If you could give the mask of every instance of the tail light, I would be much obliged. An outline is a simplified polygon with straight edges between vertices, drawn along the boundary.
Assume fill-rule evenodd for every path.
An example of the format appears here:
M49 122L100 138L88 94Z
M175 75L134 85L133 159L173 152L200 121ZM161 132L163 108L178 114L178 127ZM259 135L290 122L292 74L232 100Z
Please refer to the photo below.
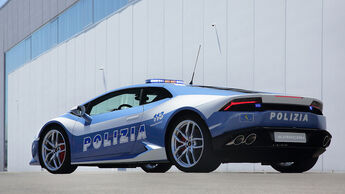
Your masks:
M241 99L236 99L231 101L222 108L221 111L247 111L254 110L261 107L262 99L260 98L239 98Z
M323 104L317 101L313 101L310 106L311 111L313 111L320 112L322 115L323 105Z

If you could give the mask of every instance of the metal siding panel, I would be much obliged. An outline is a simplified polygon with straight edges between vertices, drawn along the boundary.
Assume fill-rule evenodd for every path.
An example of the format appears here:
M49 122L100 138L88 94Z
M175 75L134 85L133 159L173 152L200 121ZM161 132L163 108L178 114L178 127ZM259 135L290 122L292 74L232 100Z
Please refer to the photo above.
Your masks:
M228 80L228 86L249 89L253 89L254 85L253 83L254 67L254 0L246 0L240 1L234 0L230 0L228 3L228 66Z
M51 67L51 50L40 57L38 61L41 63L40 68L42 72L42 74L40 74L42 84L41 88L40 95L42 98L40 101L43 106L42 107L40 114L41 114L40 118L44 121L51 119L50 117L49 119L49 114L50 104L55 103L51 101L52 88L52 84L51 75L49 74ZM68 96L70 96L73 94L68 93Z
M37 78L35 81L36 81L37 88L36 99L36 108L37 114L36 112L37 119L37 123L41 126L43 126L44 118L44 104L41 102L44 102L44 95L43 91L44 87L44 80L42 75L45 73L44 70L44 56L37 58L35 62L35 69L36 67L34 74Z
M43 18L43 23L45 23L58 14L57 10L58 4L58 0L43 0L43 6L42 4L43 8L42 12L43 16L42 16Z
M37 75L37 60L33 61L26 65L30 66L31 72L30 70L30 75L31 79L30 86L31 91L34 97L31 102L32 102L31 113L32 111L32 118L31 122L34 124L32 124L33 130L36 129L36 130L39 129L37 124L39 119L38 114L37 103L39 103L38 99L36 97L37 94L39 94L39 88L37 83L39 82L39 79Z
M59 75L57 74L58 70L59 63L57 62L59 61L58 56L58 50L59 49L55 48L50 51L50 63L48 64L50 67L50 71L48 72L50 77L50 85L51 83L49 90L50 91L49 96L49 103L48 107L50 107L48 114L49 118L53 118L60 114L62 114L57 111L58 109L58 97L57 93L58 91L57 89L59 84L58 80Z
M7 15L8 13L7 22L7 37L6 35L7 44L5 44L5 47L8 48L13 47L16 43L16 38L18 35L18 10L15 4L15 1L10 1L6 7L7 7Z
M91 98L95 96L96 85L95 84L95 63L96 65L95 57L94 52L95 54L95 44L96 38L95 31L96 30L92 29L86 33L85 36L85 49L86 47L85 54L85 75L87 75L87 78L84 83L87 88L86 89L86 96L89 98Z
M129 7L120 13L120 63L121 65L119 70L120 74L120 85L123 86L132 84L133 79L132 78L132 70L133 72L132 63L132 7Z
M32 89L33 72L32 67L30 64L26 64L23 68L24 68L24 72L25 78L24 82L25 86L25 94L22 98L25 100L24 103L25 114L24 112L25 121L21 124L25 125L23 127L23 135L22 135L24 147L23 150L24 154L23 156L27 159L23 160L23 167L25 167L26 168L22 170L29 171L36 171L40 169L42 169L38 166L34 167L30 166L27 165L27 161L30 161L32 157L31 152L32 151L27 148L31 148L31 144L34 138L36 138L39 130L41 126L37 127L33 121L35 120L34 116L36 115L32 114L33 107L37 105L33 103L32 103L36 97L37 93L34 93ZM50 110L52 106L51 104L48 104L44 107L49 110ZM46 114L46 117L49 117L49 114ZM47 99L51 100L48 96ZM49 76L48 72L47 75ZM55 88L50 88L53 89Z
M87 81L88 77L85 72L86 72L85 68L86 64L86 57L85 50L86 52L85 43L85 34L82 34L76 38L76 54L75 52L76 61L75 66L76 64L76 69L75 73L76 83L77 87L75 88L76 94L77 103L81 103L87 100L88 100L86 92L88 89L87 84L86 86L85 81L86 79Z
M264 0L255 2L255 52L254 89L257 90L284 93L285 91L285 0Z
M32 33L34 31L43 24L43 6L42 8L43 3L41 2L44 0L30 0L30 29Z
M67 84L66 91L66 97L65 112L66 112L76 105L75 90L76 85L75 74L76 69L75 60L75 52L76 54L75 47L75 39L72 39L66 43L66 80Z
M209 85L226 86L227 82L227 76L226 70L227 68L226 63L227 51L227 21L226 17L227 13L227 0L221 0L215 1L209 0L205 0L204 27L204 84Z
M164 44L163 40L164 26L164 1L158 0L152 0L147 2L148 4L148 46L149 44L148 51L148 77L153 78L164 76Z
M65 3L66 8L69 7L76 2L80 0L66 0L66 5Z
M67 70L68 70L66 66L67 66L67 55L66 50L67 52L67 48L66 44L63 44L58 47L57 46L58 54L58 71L59 79L58 77L59 84L60 82L58 89L57 87L58 93L57 95L59 96L58 101L58 112L60 112L62 113L66 111L65 105L66 107L67 101L66 97L67 92L66 88L68 83L67 82Z
M27 162L32 158L31 154L27 151L31 146L31 141L34 136L28 135L31 131L28 125L30 121L29 122L28 116L30 113L27 106L28 102L27 101L27 92L29 88L28 79L28 75L27 70L29 69L24 66L18 69L17 78L19 82L18 89L18 101L19 109L18 113L19 113L17 123L18 121L18 127L14 129L16 132L16 134L22 134L20 135L15 135L16 141L21 142L14 145L17 151L16 152L17 164L16 171L23 171L28 169Z
M107 59L106 57L107 63L106 61L107 68L106 75L108 79L107 85L109 89L114 89L120 86L120 74L119 70L120 66L120 28L119 30L120 18L118 13L107 20Z
M58 13L61 13L65 8L66 10L66 1L68 0L58 0Z
M8 41L7 37L8 31L8 20L7 22L8 13L7 15L8 10L4 8L2 8L2 10L0 12L0 18L2 21L2 26L3 26L5 27L1 28L3 31L3 47L4 51L7 51L8 49L7 43Z
M145 79L147 78L148 54L148 11L147 7L148 5L147 1L141 1L134 5L133 6L133 83L136 84L144 83Z
M290 94L303 95L319 98L321 97L321 49L322 17L322 0L306 0L304 1L293 0L287 1L286 36L287 41L286 50L286 93Z
M96 94L99 95L103 93L108 90L107 86L108 78L105 73L108 71L106 60L107 39L107 25L105 21L95 27L95 32L97 35L97 39L95 47L95 55L96 61L95 66L96 86Z
M67 8L79 0L57 0L58 5L57 3L58 13L59 13L63 11Z
M30 24L30 12L29 5L30 1L27 1L17 0L17 2L16 6L18 6L18 35L16 38L16 42L17 42L23 39L31 33Z
M16 95L17 89L17 80L14 73L13 73L8 76L8 104L8 140L9 144L8 145L8 153L16 153L16 150L17 151L15 146L17 142L15 137L16 133L15 128L16 130L16 125L18 124L17 119L18 114L17 113L17 108L16 103L17 93ZM8 154L8 164L7 168L9 172L11 169L16 167L16 163L15 165L16 159L13 157L17 156L14 154Z
M5 131L4 119L5 113L4 106L5 106L3 102L4 102L4 96L5 90L4 86L5 80L4 74L5 76L5 70L4 65L5 67L4 60L3 40L3 34L4 28L0 28L0 171L3 171L4 169L4 160L5 152L4 154ZM0 12L0 26L4 26L4 19L3 21L1 10Z
M344 151L345 145L344 137L345 137L344 123L343 123L345 112L344 95L345 97L345 75L344 77L345 68L344 64L345 58L345 11L345 2L342 0L337 0L333 1L324 1L323 38L324 38L323 47L323 88L322 92L324 105L324 113L327 118L327 127L333 136L331 144L329 148L324 155L324 171L345 171L344 159L345 159Z
M203 30L204 32L203 25L203 17L204 11L203 13L204 6L203 1L197 0L190 0L188 1L183 1L183 49L182 47L183 53L183 80L189 83L191 79L196 57L198 51L199 43L203 46L200 51L200 54L198 62L194 79L194 84L199 85L204 83L204 46L203 47L204 42L203 35L204 37Z
M165 60L164 65L164 72L165 78L178 79L182 79L183 68L182 63L182 34L183 0L166 0L165 3L164 24L165 22L164 35L164 40L165 44L164 51Z

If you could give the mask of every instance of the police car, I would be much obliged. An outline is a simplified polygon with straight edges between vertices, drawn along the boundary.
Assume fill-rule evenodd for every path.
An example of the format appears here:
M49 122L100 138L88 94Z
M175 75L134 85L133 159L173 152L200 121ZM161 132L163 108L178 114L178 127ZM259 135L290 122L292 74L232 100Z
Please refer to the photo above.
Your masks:
M48 122L41 129L36 140L32 143L32 152L33 158L30 165L40 165L53 174L71 173L79 166L96 166L102 168L131 168L140 167L147 172L165 172L170 169L172 165L185 172L210 172L216 169L222 163L241 162L269 164L279 172L306 172L314 166L320 156L330 144L332 136L326 129L326 120L322 113L322 102L316 99L304 97L258 92L240 89L190 85L185 85L181 80L151 79L146 80L146 84L124 87L106 93L76 107L67 113Z

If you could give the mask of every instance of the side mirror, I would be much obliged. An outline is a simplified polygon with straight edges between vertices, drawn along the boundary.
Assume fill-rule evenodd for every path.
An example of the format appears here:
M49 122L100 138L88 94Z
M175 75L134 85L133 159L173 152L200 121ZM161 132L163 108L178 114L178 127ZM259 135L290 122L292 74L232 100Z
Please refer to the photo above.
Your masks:
M85 119L85 124L88 125L91 123L92 119L86 112L86 110L85 106L81 105L79 107L78 105L77 111L78 109L77 113L78 111L78 115Z
M77 108L78 114L79 116L83 116L86 112L86 110L85 106L81 105L80 104Z

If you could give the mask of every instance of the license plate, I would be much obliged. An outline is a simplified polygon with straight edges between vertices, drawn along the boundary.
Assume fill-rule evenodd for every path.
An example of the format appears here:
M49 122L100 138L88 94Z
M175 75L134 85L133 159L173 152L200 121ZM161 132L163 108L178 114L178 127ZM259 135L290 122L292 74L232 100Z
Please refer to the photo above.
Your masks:
M305 133L301 133L283 132L274 132L274 141L276 142L293 143L306 143L306 135Z

